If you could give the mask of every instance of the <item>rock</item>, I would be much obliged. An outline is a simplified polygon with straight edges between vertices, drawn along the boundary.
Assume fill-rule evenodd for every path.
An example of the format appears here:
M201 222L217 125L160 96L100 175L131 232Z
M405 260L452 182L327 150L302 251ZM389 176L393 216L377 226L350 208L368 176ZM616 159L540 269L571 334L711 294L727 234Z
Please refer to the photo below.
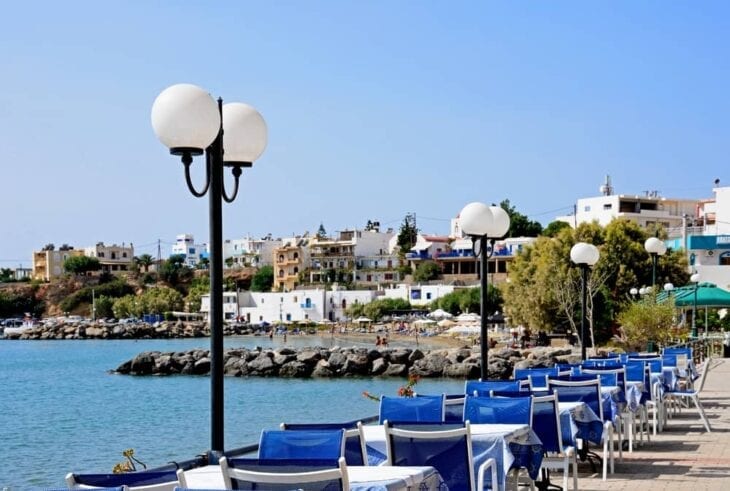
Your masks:
M384 376L393 377L403 377L408 375L408 368L406 364L390 364L387 368L383 374Z
M201 375L208 374L210 371L211 363L209 358L205 357L200 359L194 363L193 370L193 374L197 375Z
M384 353L384 355L388 360L392 364L407 364L409 359L410 354L410 350L400 349L395 349L393 350L389 350Z
M408 358L408 363L413 364L418 360L422 359L425 355L423 353L420 349L414 349L410 354Z
M121 374L128 374L131 372L132 360L128 360L120 365L116 368L115 372Z
M369 371L369 360L367 354L354 354L348 355L341 371L345 375L367 375Z
M150 353L142 353L134 358L131 363L131 372L141 375L145 375L153 373L155 368L155 360Z
M86 330L86 336L94 338L101 337L104 332L103 329L101 329L97 327L87 327Z
M410 373L423 377L438 377L442 375L445 367L449 362L448 362L443 352L432 352L415 362L412 367Z
M347 360L347 356L341 352L333 352L327 360L331 369L335 371L341 370Z
M294 354L287 354L279 353L274 356L272 360L275 365L280 366L284 365L292 361L296 360L296 355Z
M371 374L374 375L380 375L385 372L388 367L388 362L383 357L375 359L372 363Z
M312 373L312 377L328 378L334 376L334 372L333 372L329 363L327 360L321 359L317 364L314 369Z
M249 373L263 375L269 375L273 373L275 369L275 365L271 358L264 353L263 353L253 360L248 363Z
M295 360L283 365L279 371L279 377L300 378L305 378L309 376L311 372L310 366L304 363Z
M459 364L449 364L444 367L443 372L443 377L461 378L465 379L474 378L472 372L472 368L475 368L477 377L478 379L479 371L479 367L475 365Z
M301 352L296 356L296 360L303 363L314 366L322 357L321 352L314 350L306 350Z

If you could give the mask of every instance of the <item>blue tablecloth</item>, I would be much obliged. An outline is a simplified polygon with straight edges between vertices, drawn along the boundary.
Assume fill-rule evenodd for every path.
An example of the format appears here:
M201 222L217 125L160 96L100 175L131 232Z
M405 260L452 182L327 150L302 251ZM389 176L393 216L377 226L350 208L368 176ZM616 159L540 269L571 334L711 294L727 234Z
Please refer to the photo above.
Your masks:
M560 402L559 405L561 429L562 434L563 444L576 447L577 439L581 439L599 445L602 443L604 430L603 422L588 405L582 402Z
M358 467L353 469L352 466L348 466L350 477L349 491L444 491L448 489L437 471L432 467L392 467L388 466L370 467Z
M513 468L526 468L533 479L537 478L543 455L542 445L536 434L527 425L501 424L471 424L474 472L476 477L479 466L489 458L494 458L497 464L497 473L500 487L503 487L509 470ZM367 425L364 429L368 458L371 465L377 465L383 463L387 459L384 427L380 425ZM485 477L488 483L490 476L488 472Z

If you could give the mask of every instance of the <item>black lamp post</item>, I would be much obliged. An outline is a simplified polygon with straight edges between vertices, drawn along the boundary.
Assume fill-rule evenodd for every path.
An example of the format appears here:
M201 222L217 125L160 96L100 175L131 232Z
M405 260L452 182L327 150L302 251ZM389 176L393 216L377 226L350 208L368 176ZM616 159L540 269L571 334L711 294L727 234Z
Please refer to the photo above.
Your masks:
M472 202L464 207L459 215L459 221L462 231L467 235L471 237L475 256L480 258L480 284L481 288L480 315L480 340L481 360L480 375L482 380L487 380L488 376L488 315L487 306L488 284L488 260L492 254L495 240L504 236L509 229L510 223L509 215L499 206L490 206L477 202ZM477 241L479 246L477 250Z
M694 285L694 289L693 296L694 294L693 304L691 334L692 338L697 338L696 314L697 312L697 295L698 285L701 278L699 273L696 272L691 275L690 280Z
M655 287L656 281L656 271L658 256L664 255L667 249L665 244L659 239L655 237L649 237L645 242L645 249L650 255L652 259L652 290L653 292Z
M581 353L582 361L586 359L586 348L587 312L587 285L589 268L595 264L599 258L599 251L594 245L582 242L578 242L572 247L570 253L571 260L581 268L581 283L582 287L581 294L581 305L582 309L581 322Z
M211 374L211 447L209 457L210 463L216 463L224 450L223 310L223 280L222 199L231 204L237 196L242 168L248 168L263 153L267 139L267 130L264 120L254 108L242 103L231 103L224 105L221 98L216 101L204 90L192 84L179 84L169 87L159 94L152 107L152 126L159 140L169 148L172 155L180 156L185 169L187 187L196 198L209 194L210 258L210 300L209 319L211 335L210 346ZM190 176L190 167L194 157L204 154L205 159L206 180L201 191L194 188ZM234 188L231 196L226 192L223 180L223 167L230 167L234 178Z

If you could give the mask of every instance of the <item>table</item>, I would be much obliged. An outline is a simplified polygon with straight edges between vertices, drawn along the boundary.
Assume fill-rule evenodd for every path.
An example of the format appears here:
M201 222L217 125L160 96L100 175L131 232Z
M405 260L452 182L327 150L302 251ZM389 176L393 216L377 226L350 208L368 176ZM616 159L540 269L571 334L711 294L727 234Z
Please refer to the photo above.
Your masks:
M444 486L440 476L433 467L383 466L376 467L360 466L347 466L350 487L350 491L438 491ZM185 471L185 477L189 488L210 489L225 489L222 473L219 465L209 465Z
M602 443L604 430L603 422L587 404L583 402L559 402L559 407L561 428L563 444L566 445L577 447L577 440L581 439L599 445Z
M471 424L471 431L475 478L479 466L489 458L494 458L497 464L497 473L500 486L504 487L506 476L511 468L526 468L531 478L535 480L538 476L543 454L540 440L528 425L502 424ZM387 452L384 427L381 425L363 426L370 465L380 465L387 460Z

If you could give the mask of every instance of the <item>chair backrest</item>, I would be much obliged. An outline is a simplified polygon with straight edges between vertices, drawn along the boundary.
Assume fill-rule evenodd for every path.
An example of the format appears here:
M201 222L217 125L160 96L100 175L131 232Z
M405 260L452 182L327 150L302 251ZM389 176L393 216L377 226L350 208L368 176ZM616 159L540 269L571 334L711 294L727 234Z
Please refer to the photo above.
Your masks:
M649 366L651 374L652 373L662 373L662 359L660 358L651 358L653 359L648 359L644 360L647 365Z
M622 366L618 368L609 368L605 367L598 369L584 369L582 373L589 374L596 374L601 380L601 386L618 386L625 392L626 388L625 384L626 378L626 369Z
M288 430L300 431L315 430L334 430L341 429L345 431L345 452L344 456L348 465L364 466L368 465L367 453L364 433L361 421L352 421L344 423L324 423L302 424L295 424L281 423L280 428L285 431Z
M602 358L600 359L588 359L583 362L582 365L583 368L618 368L622 366L622 363L619 358Z
M266 460L295 459L323 459L336 461L340 457L345 457L345 431L341 429L327 429L325 430L305 430L297 431L263 430L261 436L259 446L259 459Z
M688 366L688 357L686 353L677 353L673 356L676 356L676 365L679 370L687 370Z
M674 354L665 354L667 355L662 355L662 365L666 367L677 367L677 356Z
M445 394L444 421L448 423L458 423L463 422L463 411L465 399L465 395L461 394Z
M539 438L542 443L543 451L553 453L564 453L560 421L558 400L556 394L546 396L533 397L532 406L532 428Z
M662 355L669 354L682 354L686 355L688 359L692 359L693 351L692 347L667 347L662 350Z
M467 396L464 408L464 420L474 424L523 424L530 425L532 417L532 396L520 397L481 397Z
M160 471L144 471L116 474L77 474L69 473L65 479L69 489L110 488L118 488L122 487L126 490L135 491L171 491L178 485L183 487L187 485L183 471L179 469Z
M479 381L467 380L465 384L465 394L474 396L476 391L480 395L485 395L494 390L500 391L503 390L517 391L521 389L521 382L518 380L495 380Z
M389 465L408 466L432 466L438 471L447 487L451 491L472 491L475 487L470 427L469 422L458 424L399 424L386 421L384 425Z
M569 381L550 379L549 382L550 389L557 395L559 401L564 402L583 402L591 408L594 412L603 421L604 419L601 392L601 385L599 377L589 380Z
M445 398L443 395L424 395L417 397L397 397L381 396L379 420L381 425L386 419L392 422L409 422L413 423L424 422L444 422Z
M219 462L225 485L225 489L243 489L247 490L262 489L273 491L284 491L296 489L306 491L349 491L349 482L347 468L344 458L317 460L312 459L308 460L278 460L235 458L222 457Z
M543 368L515 369L514 372L514 377L516 380L527 379L531 390L543 388L547 388L547 378L550 376L556 376L560 374L559 368L556 366L548 368Z
M627 361L625 366L626 376L626 381L645 382L646 365L643 361L637 360L633 360L631 361Z

